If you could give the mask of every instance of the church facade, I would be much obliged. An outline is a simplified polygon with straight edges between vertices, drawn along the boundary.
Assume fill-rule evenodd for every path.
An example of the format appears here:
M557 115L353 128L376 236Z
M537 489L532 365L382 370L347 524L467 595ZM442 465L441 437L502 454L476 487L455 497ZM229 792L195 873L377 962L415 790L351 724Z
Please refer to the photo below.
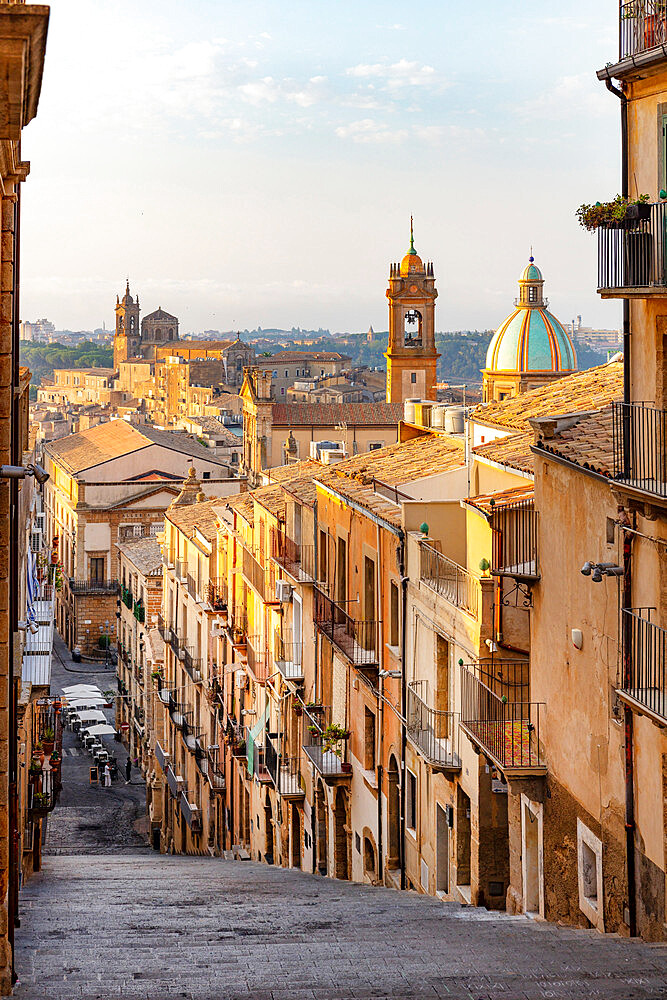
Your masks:
M161 308L145 316L140 324L140 309L139 298L131 295L128 280L125 293L122 299L117 296L115 312L114 359L114 370L118 371L121 362L135 357L154 361L156 354L156 348L179 340L179 328L178 319Z

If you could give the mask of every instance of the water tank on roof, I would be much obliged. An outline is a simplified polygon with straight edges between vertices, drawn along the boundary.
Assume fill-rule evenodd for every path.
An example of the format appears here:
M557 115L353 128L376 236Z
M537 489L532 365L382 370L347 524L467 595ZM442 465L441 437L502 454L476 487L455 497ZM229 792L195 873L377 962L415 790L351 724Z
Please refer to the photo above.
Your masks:
M342 448L338 447L339 448L323 448L320 452L320 459L323 464L331 465L342 461L346 457L346 453Z
M310 458L313 460L321 460L321 452L325 449L339 449L343 446L338 442L327 440L323 440L319 441L310 441Z
M465 409L461 406L447 406L445 414L444 427L447 432L454 434L462 434L464 431L464 419Z
M445 415L447 407L439 404L433 406L431 412L431 427L439 429L444 429L445 423Z
M407 398L404 402L404 421L407 423L415 423L415 404L421 401L417 398Z
M423 427L431 427L431 423L432 411L434 407L433 401L429 400L421 400L415 404L415 422Z

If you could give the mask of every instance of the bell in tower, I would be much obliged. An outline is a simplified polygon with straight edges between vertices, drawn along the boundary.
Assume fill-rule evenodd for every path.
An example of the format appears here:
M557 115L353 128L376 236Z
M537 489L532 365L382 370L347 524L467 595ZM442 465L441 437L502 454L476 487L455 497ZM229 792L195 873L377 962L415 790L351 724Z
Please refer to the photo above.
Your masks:
M119 362L134 357L138 354L140 343L140 327L139 322L140 310L138 297L134 299L129 291L129 278L126 283L126 291L121 301L117 295L117 302L115 307L116 323L114 341L114 367L117 371Z
M387 401L402 403L406 398L437 399L437 364L438 354L435 347L435 300L438 294L435 287L433 263L424 264L414 248L413 221L411 216L410 225L410 247L401 262L390 265L389 286L386 292L389 303L389 339L387 353Z

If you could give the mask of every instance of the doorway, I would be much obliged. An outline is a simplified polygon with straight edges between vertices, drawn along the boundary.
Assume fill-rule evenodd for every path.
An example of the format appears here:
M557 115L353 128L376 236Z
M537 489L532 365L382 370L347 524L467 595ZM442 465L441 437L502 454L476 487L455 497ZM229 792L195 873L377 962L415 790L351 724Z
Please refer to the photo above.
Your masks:
M542 894L542 865L541 861L542 841L542 804L532 802L522 793L521 798L522 865L523 894L524 912L533 916L543 915L544 909Z
M299 809L295 802L291 804L291 833L292 837L291 848L291 867L301 869L301 827Z
M336 794L334 813L335 836L334 847L334 876L345 881L350 878L351 844L349 812L349 798L346 790L338 787Z
M457 870L456 877L457 887L462 890L462 894L466 899L470 900L471 868L471 808L469 796L464 792L462 788L458 787L457 792L457 815L456 850Z
M438 804L436 810L436 892L445 894L449 893L449 826L446 811Z
M400 806L399 775L396 757L391 755L387 772L388 794L388 847L386 864L388 869L398 869L400 862Z
M265 818L265 849L264 847L265 860L267 864L274 864L274 841L273 832L274 834L273 823L272 810L270 801L267 794L264 810Z
M320 874L324 876L328 875L328 812L326 802L325 793L321 781L317 787L315 799L316 827L317 865L317 869Z

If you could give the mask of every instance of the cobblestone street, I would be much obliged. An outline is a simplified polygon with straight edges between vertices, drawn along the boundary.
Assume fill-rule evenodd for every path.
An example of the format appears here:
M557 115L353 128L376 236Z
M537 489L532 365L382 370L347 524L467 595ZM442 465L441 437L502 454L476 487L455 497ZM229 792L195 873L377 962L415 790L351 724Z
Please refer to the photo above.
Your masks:
M147 848L140 830L145 789L137 774L127 786L122 776L109 791L88 785L88 755L67 752L64 756L62 800L50 818L43 870L29 881L21 893L21 928L17 930L18 1000L88 1000L121 997L155 1000L179 997L189 1000L366 1000L422 998L461 1000L532 1000L539 998L634 1000L667 996L667 950L590 931L572 930L407 893L352 884L250 862L158 855ZM61 661L54 657L54 691L71 682L73 666L59 642ZM113 675L90 672L76 675L112 689ZM78 741L69 733L64 746L69 751L78 749ZM122 768L126 755L116 743Z

